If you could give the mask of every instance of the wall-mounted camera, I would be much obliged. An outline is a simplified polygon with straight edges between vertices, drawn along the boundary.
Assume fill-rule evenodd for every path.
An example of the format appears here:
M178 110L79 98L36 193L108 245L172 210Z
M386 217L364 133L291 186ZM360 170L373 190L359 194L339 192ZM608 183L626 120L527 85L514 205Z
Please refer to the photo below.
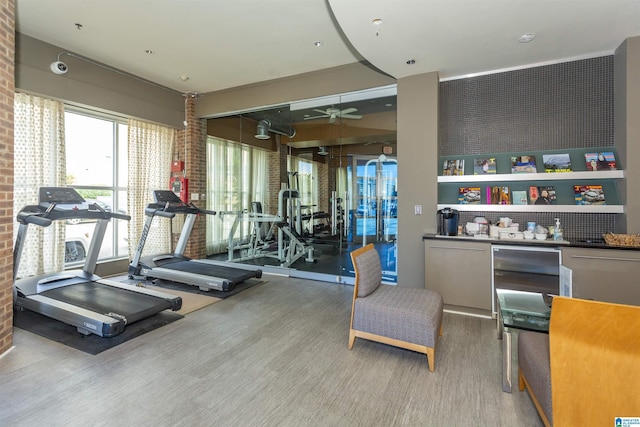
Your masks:
M68 67L64 62L58 61L54 61L56 62L51 63L50 67L53 73L60 75L64 74L68 72Z

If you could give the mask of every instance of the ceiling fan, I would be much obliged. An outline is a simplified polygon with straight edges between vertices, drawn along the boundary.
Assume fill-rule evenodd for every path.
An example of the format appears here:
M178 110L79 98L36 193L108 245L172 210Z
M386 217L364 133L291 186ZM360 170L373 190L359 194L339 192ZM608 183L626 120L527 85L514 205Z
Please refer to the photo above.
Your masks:
M321 118L329 118L329 123L335 123L336 118L347 119L361 119L363 115L350 114L358 110L355 108L348 108L341 110L337 108L330 107L325 110L315 109L313 111L323 114L316 116L305 117L304 120L309 120Z

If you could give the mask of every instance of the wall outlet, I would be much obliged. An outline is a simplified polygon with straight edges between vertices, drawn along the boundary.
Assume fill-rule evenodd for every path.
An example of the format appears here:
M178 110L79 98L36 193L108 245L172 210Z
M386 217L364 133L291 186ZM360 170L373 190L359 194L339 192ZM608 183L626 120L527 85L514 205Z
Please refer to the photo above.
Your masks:
M414 208L415 215L422 215L422 205L415 205Z
M199 200L199 194L197 193L192 193L191 196L191 200L195 200L193 201Z

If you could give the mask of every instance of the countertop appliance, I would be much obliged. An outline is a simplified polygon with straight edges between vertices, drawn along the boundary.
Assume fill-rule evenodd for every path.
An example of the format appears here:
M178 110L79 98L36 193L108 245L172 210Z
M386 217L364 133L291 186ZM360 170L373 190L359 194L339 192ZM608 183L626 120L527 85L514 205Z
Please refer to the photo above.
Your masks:
M437 211L438 235L455 236L459 233L458 232L459 213L457 210L450 208L444 208Z

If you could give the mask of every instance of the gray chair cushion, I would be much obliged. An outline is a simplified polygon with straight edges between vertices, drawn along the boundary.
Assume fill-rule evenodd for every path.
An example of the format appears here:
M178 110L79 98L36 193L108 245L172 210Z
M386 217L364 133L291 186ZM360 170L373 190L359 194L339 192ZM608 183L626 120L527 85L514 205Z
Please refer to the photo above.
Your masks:
M369 295L373 292L380 286L382 278L382 272L380 260L377 251L373 250L368 250L357 256L354 262L359 275L358 290L358 297L365 297Z
M424 289L409 288L383 284L378 287L377 291L364 298L357 298L355 302L355 309L353 323L353 328L357 330L429 347L434 348L438 337L443 314L443 301L441 296L436 292Z
M542 333L523 331L518 334L518 364L538 402L550 423L553 424L552 415L552 403L551 384L549 335Z

